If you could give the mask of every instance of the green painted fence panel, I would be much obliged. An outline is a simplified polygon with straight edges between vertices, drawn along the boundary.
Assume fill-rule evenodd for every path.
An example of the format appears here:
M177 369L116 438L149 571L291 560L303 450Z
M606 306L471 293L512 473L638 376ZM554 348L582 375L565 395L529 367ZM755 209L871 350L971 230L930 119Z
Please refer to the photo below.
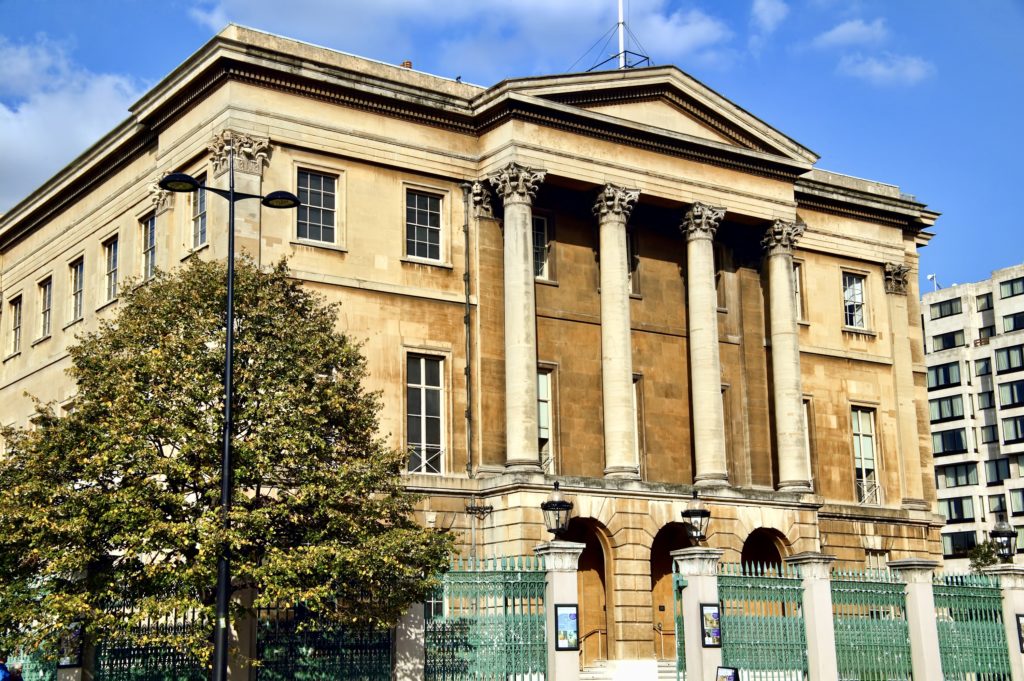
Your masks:
M426 607L425 674L427 681L536 681L546 677L547 654L544 595L546 574L542 562L533 557L477 560L457 559L442 579L442 584Z
M123 636L97 645L95 653L95 681L205 681L209 676L206 666L189 653L164 644L153 643L152 639L166 635L184 633L195 625L200 613L190 611L156 619L148 619L136 625L126 627ZM126 613L126 622L130 619Z
M684 632L683 603L684 591L687 583L683 575L677 573L677 566L673 561L674 622L675 626L676 656L676 681L686 681L686 666Z
M831 584L837 663L840 681L911 681L912 673L908 626L905 614L906 598L904 584L888 571L869 570L865 571L834 571Z
M8 668L13 668L18 666L22 667L22 678L26 681L56 681L57 675L57 666L55 662L48 662L39 654L22 652L8 656Z
M945 681L1010 681L1010 668L1008 646L1002 614L1002 597L997 580L986 575L962 574L937 574L932 581L941 658Z
M795 569L784 566L770 566L758 564L721 564L719 568L718 591L721 604L720 621L722 640L722 665L738 668L744 681L804 681L808 672L802 582Z

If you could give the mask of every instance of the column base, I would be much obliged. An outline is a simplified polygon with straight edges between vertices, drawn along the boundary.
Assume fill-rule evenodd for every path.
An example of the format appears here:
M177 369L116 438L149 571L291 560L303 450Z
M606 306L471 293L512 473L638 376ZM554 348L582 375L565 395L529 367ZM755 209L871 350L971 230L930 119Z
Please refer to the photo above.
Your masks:
M518 461L509 461L505 463L505 471L513 473L519 472L544 474L544 472L540 462L533 460L522 460Z
M609 467L604 470L604 476L607 478L629 480L640 480L640 475L637 467L629 466L623 467Z
M923 499L903 498L901 503L902 507L909 510L931 511L931 507L930 503Z
M808 494L812 493L813 489L809 481L788 481L780 482L776 491L782 492Z
M700 475L695 478L694 486L700 489L728 487L729 483L727 474L721 473Z

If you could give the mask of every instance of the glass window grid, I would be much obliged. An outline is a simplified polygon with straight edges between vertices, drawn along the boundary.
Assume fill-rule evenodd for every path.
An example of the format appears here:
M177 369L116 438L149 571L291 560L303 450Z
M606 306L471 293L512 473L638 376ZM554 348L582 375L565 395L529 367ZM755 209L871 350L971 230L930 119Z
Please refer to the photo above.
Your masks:
M796 319L800 321L805 320L802 290L803 263L799 262L793 262L793 280L794 302Z
M300 201L297 216L297 239L330 243L335 243L336 191L337 177L306 170L298 170L298 197Z
M929 400L929 413L931 422L936 423L961 418L964 416L963 403L963 399L961 395L950 396Z
M156 220L155 214L151 214L143 219L141 223L142 235L143 278L147 280L154 276L156 269L156 236L155 232Z
M972 497L955 497L957 498L940 499L938 504L939 512L946 520L947 524L970 522L974 520L974 507Z
M197 180L199 185L198 189L191 195L192 215L192 239L193 249L198 248L207 243L207 207L206 184L206 176L202 175Z
M992 391L983 391L978 393L978 409L987 409L995 407L994 392Z
M543 216L533 215L532 220L533 254L534 276L538 278L547 280L551 278L550 273L550 261L549 226L548 219Z
M1007 513L1006 499L1004 494L988 495L988 507L990 513Z
M976 360L975 361L975 376L982 376L989 375L992 373L991 366L991 358L981 358Z
M931 304L930 309L931 319L934 320L962 313L962 308L961 297L950 299Z
M1024 329L1024 311L1018 312L1003 317L1004 332L1010 332Z
M967 452L966 436L966 432L964 428L958 428L949 430L932 433L933 454L937 456Z
M540 369L537 376L537 386L538 436L538 448L545 471L551 471L552 458L551 445L552 423L552 372L547 369Z
M964 330L957 330L933 336L933 352L940 351L964 345Z
M867 328L865 309L865 294L864 289L866 277L859 274L843 272L844 321L844 326L852 328Z
M978 484L977 466L973 463L963 463L939 467L936 474L936 486L941 489L945 489Z
M1006 408L1024 405L1024 380L1012 381L1014 382L1004 383L999 385L999 395L1000 407Z
M80 320L83 315L83 301L84 297L83 293L84 281L84 259L80 258L69 264L70 286L71 291L70 302L70 313L71 321Z
M105 292L107 301L112 301L117 297L118 291L118 240L116 237L104 243L105 281Z
M1001 298L1006 298L1024 294L1024 277L1022 277L1002 282L1000 282L1000 292Z
M1009 479L1010 475L1009 457L1002 458L991 460L985 462L986 474L987 486L1001 485L1004 480Z
M626 247L628 287L630 294L637 295L641 294L639 271L639 245L637 232L629 228L626 233Z
M1024 369L1024 345L1018 345L997 350L995 355L996 371L998 374L1014 372Z
M1006 444L1015 444L1020 442L1024 442L1024 415L1002 419L1003 431L1003 442Z
M998 430L997 426L993 424L994 425L984 425L979 428L981 444L987 444L997 442L999 438L998 435Z
M960 367L958 362L952 362L941 365L934 366L928 368L928 389L935 389L960 385L961 381L960 374Z
M979 327L979 338L982 339L990 338L996 335L996 330L994 325L988 325L990 326Z
M20 352L21 348L22 328L22 298L19 296L10 300L9 308L11 319L11 336L9 346L9 353L14 354Z
M52 278L48 278L39 284L40 310L40 338L44 338L51 335L52 305Z
M976 531L961 531L941 535L943 547L943 557L948 558L965 557L977 544Z
M406 256L428 260L441 261L440 243L441 239L441 196L415 190L407 189L406 194Z
M407 357L407 445L410 457L408 472L437 474L441 473L443 446L443 421L442 417L443 401L443 358L411 354Z
M1009 489L1010 510L1012 515L1017 516L1024 515L1024 489Z
M874 417L874 410L855 406L851 411L857 494L857 502L865 504L880 504L880 490L877 480Z
M977 309L979 312L984 311L991 310L993 306L993 299L991 293L983 293L985 294L978 295L976 299L977 305Z

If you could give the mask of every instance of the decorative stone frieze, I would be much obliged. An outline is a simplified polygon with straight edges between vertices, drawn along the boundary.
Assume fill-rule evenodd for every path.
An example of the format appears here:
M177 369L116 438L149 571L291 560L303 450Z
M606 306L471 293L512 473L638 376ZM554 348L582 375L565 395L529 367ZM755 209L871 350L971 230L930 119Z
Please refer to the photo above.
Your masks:
M540 184L546 176L546 171L533 169L522 166L514 162L510 163L487 178L491 185L506 204L512 201L531 203Z
M796 242L803 234L806 226L801 222L789 222L782 220L775 220L766 231L761 243L768 256L782 253L790 254Z
M884 266L884 283L886 292L891 294L904 295L908 295L908 275L911 268L907 265L900 263L887 262Z
M167 173L165 173L154 179L150 186L149 191L151 201L156 215L159 215L169 210L173 202L173 192L160 188L159 183Z
M477 217L491 218L494 216L491 201L491 194L486 185L479 181L473 181L471 188L471 200Z
M214 175L220 175L228 170L229 158L229 150L234 147L234 155L235 171L256 175L262 177L263 168L268 163L271 148L269 138L254 137L247 134L228 129L216 134L213 140L208 146L213 166Z
M611 215L621 216L622 220L627 221L639 196L639 190L633 190L620 187L607 183L604 189L600 194L593 207L594 214L599 218Z
M688 240L701 239L713 240L717 228L726 211L725 207L715 207L699 202L695 202L685 216L681 225L681 229Z

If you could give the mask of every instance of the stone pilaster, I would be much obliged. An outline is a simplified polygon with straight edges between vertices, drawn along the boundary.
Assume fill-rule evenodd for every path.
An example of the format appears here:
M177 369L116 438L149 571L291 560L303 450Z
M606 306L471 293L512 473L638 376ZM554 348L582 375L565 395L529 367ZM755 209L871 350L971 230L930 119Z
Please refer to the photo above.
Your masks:
M939 563L935 561L914 558L889 562L888 566L906 583L906 613L914 678L927 679L945 679L942 669L932 584L933 574Z
M792 556L786 560L787 565L798 566L803 588L803 609L808 660L808 675L810 679L834 679L838 678L833 609L831 591L831 567L836 558L820 553L806 552Z
M546 173L512 162L487 178L504 204L504 333L506 378L505 385L506 411L506 469L541 472L537 419L537 359L535 286L533 265L532 200Z
M215 134L207 147L211 159L212 171L207 178L207 185L228 189L229 151L234 148L234 167L235 191L258 196L262 194L262 179L264 167L269 163L271 146L269 138L256 137L230 128ZM262 206L258 200L236 201L234 208L236 256L246 252L259 262L261 243L261 230ZM227 213L233 208L225 201L207 199L207 222L210 235L217 233L212 226L228 224ZM215 257L224 257L227 251L220 251L219 245L215 244Z
M670 552L678 573L686 582L681 595L681 607L683 620L684 648L688 678L697 681L713 681L718 666L722 664L722 648L703 648L700 604L719 604L717 581L717 565L725 550L701 547L691 547Z
M990 566L982 568L983 572L998 578L1002 596L1002 615L1004 628L1008 643L1008 650L1010 663L1011 681L1024 681L1024 654L1018 629L1017 617L1024 614L1024 566L1011 563Z
M578 562L586 544L555 540L540 544L534 550L536 555L542 557L547 573L545 592L545 613L548 636L548 676L554 681L577 681L579 677L579 651L555 651L556 631L554 604L578 604ZM581 636L586 632L579 631Z
M792 248L805 229L802 223L776 220L767 230L761 244L766 251L770 305L770 332L774 414L779 475L778 487L782 491L811 492L811 474L803 419L800 356L794 295Z
M897 433L899 440L899 459L902 493L902 505L907 508L930 511L930 506L924 498L918 424L916 408L912 350L909 330L910 318L907 299L909 266L903 263L884 263L884 271L887 308L892 331L891 336L895 394L897 405Z
M694 481L697 486L706 487L722 486L728 483L722 396L713 246L712 242L719 223L726 209L695 202L684 218L681 228L687 239L687 309L691 388L691 410L693 417L694 441L696 468Z
M600 259L603 415L605 463L605 477L639 479L639 462L636 449L636 425L632 389L632 354L629 285L629 265L627 260L626 223L640 192L607 184L592 208L599 221Z

